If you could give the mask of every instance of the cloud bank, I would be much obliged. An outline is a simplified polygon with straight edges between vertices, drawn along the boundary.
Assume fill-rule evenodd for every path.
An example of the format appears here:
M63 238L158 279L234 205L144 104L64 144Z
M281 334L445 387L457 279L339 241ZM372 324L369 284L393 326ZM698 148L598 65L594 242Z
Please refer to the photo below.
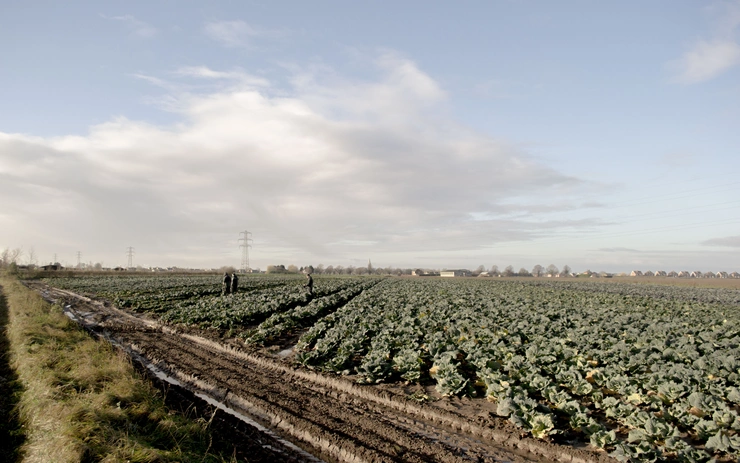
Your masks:
M711 239L704 242L703 244L713 246L720 246L729 247L740 248L740 235L736 236L732 236Z
M203 67L182 68L171 74L181 81L160 86L169 90L159 103L181 115L181 123L163 128L123 117L92 127L87 135L46 138L0 133L0 196L6 206L0 218L0 226L15 230L16 238L37 248L81 250L88 255L115 255L108 263L124 262L125 247L136 246L138 256L151 255L150 265L189 262L201 266L238 262L237 233L248 228L253 234L256 253L268 261L341 263L347 259L383 256L397 265L414 265L413 258L426 251L478 250L497 242L527 239L574 225L566 220L548 220L548 212L577 207L572 199L583 182L537 162L510 144L471 131L443 117L446 94L438 84L411 61L390 53L375 58L378 80L356 81L325 71L300 70L294 74L292 88L277 88L271 81L238 71L218 71ZM195 91L204 80L210 83L209 91ZM33 242L44 238L51 229L51 243Z

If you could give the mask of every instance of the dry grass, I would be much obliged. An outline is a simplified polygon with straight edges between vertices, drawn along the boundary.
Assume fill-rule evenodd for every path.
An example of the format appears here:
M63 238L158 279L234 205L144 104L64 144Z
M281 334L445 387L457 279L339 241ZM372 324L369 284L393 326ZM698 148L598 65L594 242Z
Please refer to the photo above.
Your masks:
M13 369L10 364L10 344L7 338L8 308L4 297L0 291L0 463L14 463L20 459L19 450L24 441L25 435L17 411L17 405L22 392L22 388Z
M136 372L127 357L115 351L106 343L91 338L63 314L60 307L53 306L12 278L4 277L0 281L10 312L7 335L10 344L12 364L24 389L18 403L21 421L25 424L26 440L21 449L26 462L85 462L89 461L164 462L172 461L223 462L231 458L212 453L209 423L202 419L192 420L167 410L160 394Z

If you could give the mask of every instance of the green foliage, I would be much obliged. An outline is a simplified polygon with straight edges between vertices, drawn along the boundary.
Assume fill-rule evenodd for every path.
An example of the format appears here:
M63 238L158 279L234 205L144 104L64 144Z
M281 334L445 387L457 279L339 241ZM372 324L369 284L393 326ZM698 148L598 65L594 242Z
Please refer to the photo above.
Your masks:
M316 296L309 301L302 290L302 277L247 279L242 294L218 298L219 281L148 287L134 280L129 290L98 285L93 291L113 298L135 309L161 313L165 321L217 328L242 328L249 325L258 327L241 335L248 343L267 344L287 332L308 328L296 345L296 360L309 368L342 374L352 374L361 384L388 381L434 381L439 395L483 395L496 403L500 414L538 438L560 434L578 437L624 461L707 461L711 458L738 459L740 424L737 413L740 396L740 292L732 290L621 284L605 284L583 281L526 281L411 279L316 279Z

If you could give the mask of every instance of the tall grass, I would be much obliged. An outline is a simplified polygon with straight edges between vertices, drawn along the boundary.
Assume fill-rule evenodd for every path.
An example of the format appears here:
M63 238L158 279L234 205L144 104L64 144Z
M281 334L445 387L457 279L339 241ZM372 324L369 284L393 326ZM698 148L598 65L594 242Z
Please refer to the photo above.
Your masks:
M22 389L15 372L10 364L10 344L7 337L8 309L4 296L0 290L0 463L14 463L20 459L19 451L25 436L17 411L17 405Z
M138 374L126 356L113 349L108 343L93 339L64 315L60 307L51 305L12 277L4 276L0 281L9 312L7 335L13 367L23 388L18 403L19 418L24 427L26 439L20 449L26 462L171 462L218 462L231 461L230 457L213 452L209 423L204 419L191 419L167 409L160 393Z

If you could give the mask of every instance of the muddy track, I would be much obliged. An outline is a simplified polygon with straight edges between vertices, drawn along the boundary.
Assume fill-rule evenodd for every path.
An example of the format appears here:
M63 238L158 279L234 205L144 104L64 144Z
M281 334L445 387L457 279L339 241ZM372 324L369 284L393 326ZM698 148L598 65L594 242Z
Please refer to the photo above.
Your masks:
M133 358L170 383L206 398L220 407L238 415L260 429L267 448L275 448L274 461L399 462L547 462L556 461L579 462L613 462L606 455L520 437L506 423L496 419L482 420L428 403L417 403L400 394L367 386L360 386L340 377L323 375L259 353L249 353L203 337L183 333L141 315L120 310L108 303L93 300L64 291L32 284L46 299L62 303L69 316L97 335L106 338L131 354Z

